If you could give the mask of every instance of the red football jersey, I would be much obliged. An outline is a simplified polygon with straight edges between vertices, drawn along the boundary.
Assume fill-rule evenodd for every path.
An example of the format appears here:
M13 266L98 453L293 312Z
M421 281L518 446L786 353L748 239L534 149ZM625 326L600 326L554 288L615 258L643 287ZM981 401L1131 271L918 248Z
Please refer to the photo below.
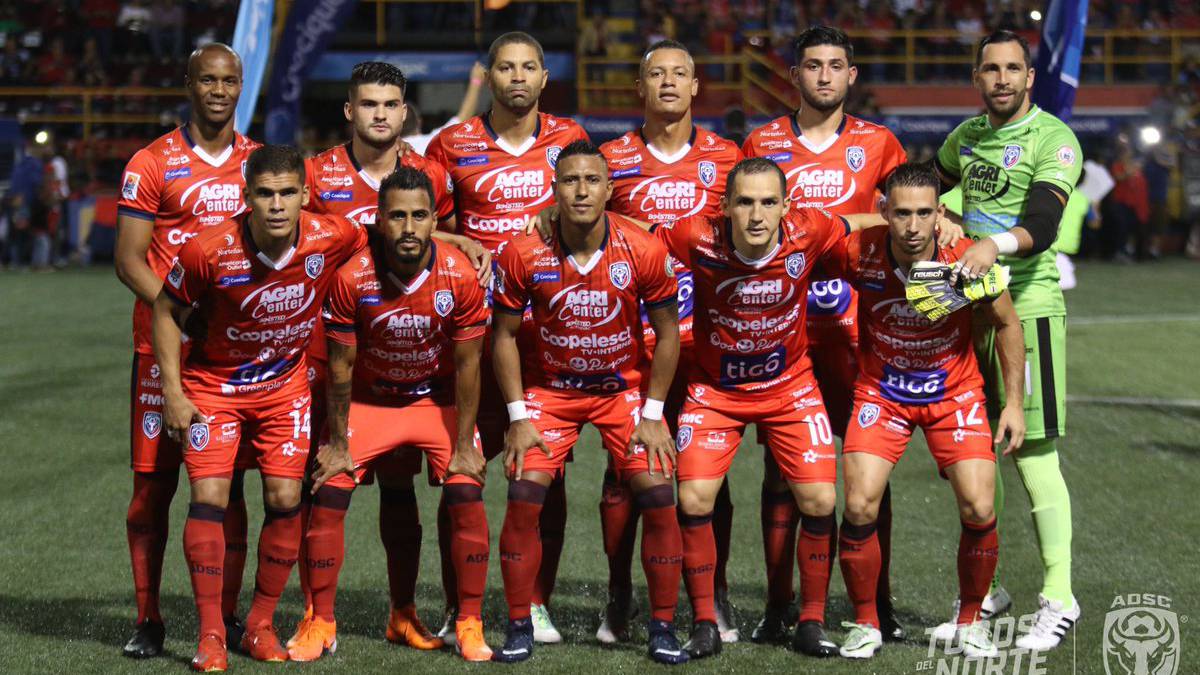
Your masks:
M859 319L863 327L859 355L861 365L856 387L866 387L876 390L886 399L908 405L921 405L939 401L981 388L983 383L974 352L972 337L972 311L957 311L937 322L931 322L910 307L905 296L905 278L891 252L889 227L876 227L853 234L837 245L826 260L830 270L836 270L856 287L860 294ZM965 238L952 248L938 248L933 259L949 264L957 261L973 242Z
M535 330L533 352L540 356L540 369L525 373L527 384L580 394L605 395L639 387L646 364L638 302L652 308L674 302L677 290L673 266L664 246L635 224L616 214L607 213L605 241L587 264L581 265L571 256L559 236L547 244L538 234L518 235L500 255L494 300L495 310L522 315L527 304L531 304Z
M310 191L310 202L307 209L316 213L334 214L344 216L361 225L375 225L380 183L364 171L353 156L350 142L331 148L307 160L306 176ZM434 207L440 221L454 213L453 186L444 167L413 152L407 152L398 165L415 168L427 174L433 185L435 201Z
M228 406L234 401L274 402L308 390L304 353L320 318L320 311L337 268L367 243L365 230L344 218L302 212L295 245L275 263L257 250L249 230L247 214L211 229L185 244L166 279L165 290L177 303L194 306L203 327L183 366L183 387L189 395L217 406Z
M671 253L693 270L695 287L695 361L704 381L724 389L750 393L777 389L811 371L806 331L802 330L807 305L799 300L806 294L813 265L848 232L845 220L820 209L789 210L781 222L778 245L761 261L746 260L732 247L728 219L692 217L656 228L655 234L666 243Z
M527 218L554 203L553 180L558 153L572 141L589 139L583 128L570 119L539 113L536 130L521 148L513 148L498 138L484 115L474 117L462 123L445 128L431 141L425 157L442 165L450 174L454 187L458 232L477 240L497 255L505 243L524 230Z
M784 170L792 208L821 207L840 215L875 212L877 193L882 192L886 179L896 167L906 161L906 153L896 137L885 127L845 114L836 134L818 146L804 138L794 113L779 118L753 131L746 140L742 148L747 157L764 157L772 160ZM812 283L808 296L808 331L814 344L830 339L841 339L842 335L856 336L857 299L851 285L831 280Z
M327 301L324 316L328 336L339 343L358 346L354 370L352 398L376 405L408 405L419 399L430 398L439 405L451 405L454 400L454 341L465 341L484 336L489 315L483 290L475 280L474 268L466 256L453 247L432 243L429 264L414 278L403 280L387 269L381 255L363 251L339 268Z
M193 144L185 125L157 139L136 153L127 164L122 179L121 197L118 203L118 215L152 221L154 225L147 255L147 264L160 279L165 277L183 244L206 229L220 224L243 210L244 169L248 155L261 145L235 132L234 142L219 156L214 157ZM134 347L139 353L152 354L151 307L139 300L135 304L133 319Z

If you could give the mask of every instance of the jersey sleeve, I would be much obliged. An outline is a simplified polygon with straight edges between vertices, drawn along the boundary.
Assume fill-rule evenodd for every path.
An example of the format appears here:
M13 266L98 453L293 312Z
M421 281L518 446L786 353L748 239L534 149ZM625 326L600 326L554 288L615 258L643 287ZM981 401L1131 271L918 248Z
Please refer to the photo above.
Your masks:
M522 315L529 299L525 265L517 246L511 243L502 250L498 261L493 300L495 310L518 315Z
M154 221L159 210L162 187L162 176L153 155L147 149L141 149L129 160L122 177L121 194L118 203L118 215Z
M320 190L317 179L318 162L316 157L305 158L305 183L309 191L309 203L303 208L314 213L319 213L323 214L328 212L327 205L320 197Z
M850 228L848 222L840 216L835 215L823 208L816 207L802 210L808 222L812 225L818 246L815 252L817 258L823 258L850 234Z
M960 149L962 132L967 122L963 122L950 133L937 152L935 159L937 166L947 177L957 179L961 176Z
M342 230L343 234L342 243L337 252L337 258L334 262L339 266L352 258L354 254L367 245L367 232L362 226L342 216L332 216Z
M456 341L468 341L482 336L486 331L489 315L482 287L478 284L472 275L464 275L458 281L453 318L455 327L454 332L451 338Z
M639 256L639 263L642 268L639 272L639 284L640 298L646 308L652 309L668 305L677 300L677 283L672 262L665 246L659 241L651 240Z
M745 139L741 148L741 153L744 158L752 158L758 156L754 142L755 138L753 134L751 134Z
M1064 124L1055 124L1039 142L1038 153L1031 177L1031 185L1041 182L1049 184L1062 191L1064 197L1069 197L1079 179L1082 166L1082 152L1075 134ZM1043 111L1043 115L1050 114Z
M678 260L686 267L692 268L691 253L691 234L693 230L693 217L679 219L659 225L655 225L651 230L656 239L665 246L669 254Z
M339 269L327 297L323 310L323 320L325 325L327 337L347 346L354 345L356 340L355 329L358 295L356 287L347 279L347 275L343 273L343 269Z
M426 168L433 184L435 199L435 209L439 223L454 215L455 205L453 192L454 188L453 183L448 173L441 163L434 161L429 161Z
M442 141L442 136L449 127L445 127L435 135L431 140L426 150L425 158L430 161L440 166L448 171L448 158L444 149Z
M209 285L211 277L207 256L199 243L194 238L183 245L165 280L163 289L171 299L183 306L195 306Z
M879 173L879 183L876 187L881 192L885 192L886 180L896 168L907 161L906 153L899 141L890 131L884 131L884 141L881 153L881 165Z
M820 260L818 267L820 277L824 279L842 278L847 280L853 285L857 283L858 270L856 265L857 259L856 251L860 248L859 244L862 236L862 232L851 232L849 235L836 239Z
M585 129L580 125L576 124L573 129L572 137L568 143L580 140L585 141L590 143L590 138Z

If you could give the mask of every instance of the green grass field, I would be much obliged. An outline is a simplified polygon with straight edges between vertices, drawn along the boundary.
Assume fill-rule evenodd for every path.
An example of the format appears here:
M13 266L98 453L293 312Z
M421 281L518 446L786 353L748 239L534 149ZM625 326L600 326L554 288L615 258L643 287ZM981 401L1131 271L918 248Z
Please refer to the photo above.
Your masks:
M175 503L163 584L163 604L168 623L167 656L150 662L130 662L119 654L133 621L133 596L123 522L132 480L127 462L130 296L107 268L47 275L0 273L0 466L3 545L0 549L0 672L184 672L195 645L196 619L180 543L188 490L182 485ZM1064 471L1071 489L1075 521L1075 589L1084 617L1062 648L1048 656L1045 673L1103 673L1102 638L1104 616L1116 594L1151 593L1171 597L1181 625L1181 672L1195 672L1200 659L1200 629L1186 622L1197 613L1196 506L1200 505L1200 387L1200 305L1191 294L1200 279L1200 266L1176 262L1143 266L1084 265L1079 269L1080 288L1069 293L1069 392L1088 399L1070 404L1070 435L1061 446ZM686 666L688 672L760 672L906 673L930 670L923 629L944 621L956 590L955 565L958 525L952 496L919 440L897 468L893 577L901 615L914 639L865 664L809 660L782 649L737 643L716 659ZM540 649L522 672L650 671L641 642L613 649L600 648L593 636L605 598L605 572L597 511L603 458L595 432L588 429L569 469L570 512L568 541L551 610L567 644ZM377 489L361 489L348 518L348 553L338 600L340 650L321 662L264 667L238 655L230 657L233 672L477 672L502 666L464 664L450 653L422 654L383 641L387 602L383 551L376 537ZM765 592L758 515L761 448L746 444L731 474L736 512L730 578L745 637L759 617ZM1003 466L1009 501L1001 527L1003 581L1016 600L1015 614L1034 612L1041 572L1026 498L1011 462ZM437 622L441 607L433 516L437 495L433 489L418 489L425 523L419 603L428 623ZM494 555L485 610L490 642L501 643L504 609L498 561ZM503 515L505 487L502 472L493 464L486 493L494 548ZM303 611L294 581L281 604L277 624L286 638ZM839 572L834 575L828 619L834 627L851 615ZM261 518L257 479L247 479L253 539ZM1172 399L1162 403L1104 401L1113 397ZM248 568L242 607L248 606L253 563ZM681 592L680 626L691 624Z

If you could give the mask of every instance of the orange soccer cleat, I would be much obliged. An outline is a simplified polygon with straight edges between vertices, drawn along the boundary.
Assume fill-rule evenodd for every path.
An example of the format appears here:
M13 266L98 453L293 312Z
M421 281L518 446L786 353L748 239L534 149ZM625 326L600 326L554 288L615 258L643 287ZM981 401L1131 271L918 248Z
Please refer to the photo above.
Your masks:
M336 622L326 621L318 617L312 617L304 625L303 631L298 631L293 643L289 643L288 654L291 661L311 661L321 658L326 652L335 653L337 648Z
M267 622L254 627L248 627L240 645L241 650L255 660L267 662L282 662L288 660L288 653L280 644L274 627Z
M290 650L300 638L313 618L314 614L313 606L311 604L306 606L305 614L299 623L294 633L289 639L285 646Z
M201 672L223 672L227 670L228 664L228 657L225 643L218 635L210 633L201 636L196 654L189 665L193 670Z
M484 639L481 618L473 617L457 620L455 628L456 640L455 649L466 661L477 662L488 661L492 660L493 652Z
M386 632L386 637L388 641L399 644L405 644L415 649L422 650L434 650L441 649L444 645L444 640L436 637L429 630L420 620L412 603L404 607L392 608Z

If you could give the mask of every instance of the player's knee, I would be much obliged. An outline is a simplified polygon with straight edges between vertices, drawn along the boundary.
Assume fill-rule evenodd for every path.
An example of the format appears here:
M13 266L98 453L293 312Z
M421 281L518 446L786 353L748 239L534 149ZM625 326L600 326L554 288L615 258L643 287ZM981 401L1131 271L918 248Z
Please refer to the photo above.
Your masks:
M824 516L832 514L836 505L836 490L833 484L819 483L821 484L806 484L793 487L793 492L799 509L802 514L808 516Z
M991 521L994 517L994 499L990 496L985 499L981 497L964 500L960 505L960 518L965 522L973 524L985 524Z
M685 482L680 484L679 493L679 508L685 515L694 516L701 516L712 512L715 504L715 494L708 494L693 483Z
M300 504L301 486L301 481L295 480L272 478L266 478L264 482L264 502L267 508L275 510L288 510L296 507Z
M845 500L845 519L854 525L864 525L875 521L878 517L880 502L879 498L873 499L869 496L864 494L847 492Z

